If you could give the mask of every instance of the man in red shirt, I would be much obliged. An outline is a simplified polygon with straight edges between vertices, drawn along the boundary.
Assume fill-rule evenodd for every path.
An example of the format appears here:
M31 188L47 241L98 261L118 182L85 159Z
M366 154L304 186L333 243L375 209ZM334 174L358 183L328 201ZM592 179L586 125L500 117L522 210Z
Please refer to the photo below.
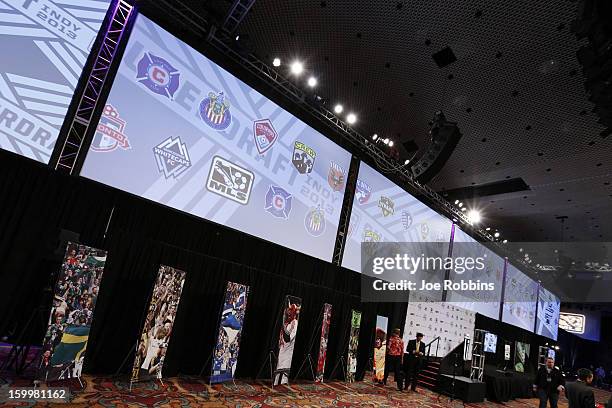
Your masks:
M400 335L400 328L395 328L387 343L386 369L383 383L386 384L387 379L389 372L393 371L395 381L396 381L398 390L403 391L403 375L402 371L404 343Z

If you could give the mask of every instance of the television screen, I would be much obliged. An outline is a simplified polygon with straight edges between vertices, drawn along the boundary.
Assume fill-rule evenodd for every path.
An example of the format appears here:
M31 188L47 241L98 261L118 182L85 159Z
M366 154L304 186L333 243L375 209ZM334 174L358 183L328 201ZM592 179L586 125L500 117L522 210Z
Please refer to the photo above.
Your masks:
M484 345L484 350L485 352L494 353L496 352L497 342L497 335L487 332L486 334L485 332Z
M504 295L504 303L502 315L502 321L524 329L533 332L535 326L538 283L530 278L509 262L507 264Z
M537 317L536 326L536 334L544 336L555 340L557 339L559 324L560 306L560 302L559 298L545 288L541 286L539 288Z

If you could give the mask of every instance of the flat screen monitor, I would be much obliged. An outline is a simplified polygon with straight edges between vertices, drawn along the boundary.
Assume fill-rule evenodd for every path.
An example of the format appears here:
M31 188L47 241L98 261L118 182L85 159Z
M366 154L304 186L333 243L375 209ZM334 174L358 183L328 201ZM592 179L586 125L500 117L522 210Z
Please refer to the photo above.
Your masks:
M484 350L485 352L494 353L496 352L497 342L497 335L487 332L486 334L485 332L484 345Z
M536 334L544 336L552 339L557 340L559 324L560 306L560 298L541 286L539 288L537 317L536 326Z

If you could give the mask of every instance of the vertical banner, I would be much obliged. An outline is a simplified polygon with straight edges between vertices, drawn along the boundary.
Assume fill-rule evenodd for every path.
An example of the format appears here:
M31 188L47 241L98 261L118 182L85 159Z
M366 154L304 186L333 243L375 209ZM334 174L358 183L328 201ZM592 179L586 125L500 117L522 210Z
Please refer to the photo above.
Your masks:
M331 319L332 305L325 303L323 307L323 317L322 322L320 344L317 363L317 370L315 378L315 382L323 382L327 348L328 340L329 330Z
M221 316L217 341L214 351L213 358L212 371L210 379L210 383L219 383L233 379L237 363L242 329L246 310L249 287L238 283L228 282L226 292L223 308Z
M530 344L516 341L515 346L515 356L514 361L515 367L515 371L520 372L525 372L525 366L526 366L530 351Z
M376 382L382 382L384 377L385 364L386 350L387 332L388 318L383 316L377 316L376 324L374 352L373 362L374 374L373 380Z
M186 272L174 268L162 265L159 270L141 335L138 344L132 372L131 382L154 377L158 379L162 379L162 370L167 349L170 339L185 279Z
M90 329L107 255L106 251L97 249L74 243L68 243L62 266L54 290L53 303L42 348L42 354L37 377L49 381L71 378L80 377L84 359Z
M357 358L359 338L360 327L361 321L361 311L352 310L351 323L349 337L348 352L347 367L347 371L346 380L349 382L354 382L357 369Z
M277 364L274 374L273 385L288 384L290 370L294 348L298 327L298 323L301 306L301 298L287 295L284 301L283 319L279 337L279 348Z

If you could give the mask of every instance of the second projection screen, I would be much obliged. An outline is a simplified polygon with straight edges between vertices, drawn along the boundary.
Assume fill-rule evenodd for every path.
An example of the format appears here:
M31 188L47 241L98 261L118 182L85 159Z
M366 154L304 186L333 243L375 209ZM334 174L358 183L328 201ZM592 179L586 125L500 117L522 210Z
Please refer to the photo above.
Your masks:
M81 174L87 177L163 204L325 260L331 260L350 159L349 153L145 17L140 15L136 22Z

